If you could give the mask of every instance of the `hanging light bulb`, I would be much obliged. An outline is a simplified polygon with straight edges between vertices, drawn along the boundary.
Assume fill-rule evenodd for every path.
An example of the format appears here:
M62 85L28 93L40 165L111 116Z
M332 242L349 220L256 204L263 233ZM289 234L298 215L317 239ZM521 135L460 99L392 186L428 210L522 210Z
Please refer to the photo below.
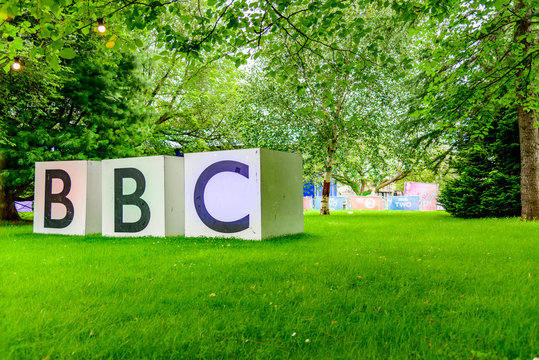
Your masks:
M99 18L98 20L97 18L98 25L97 30L98 28L98 32L103 33L105 33L106 29L106 26L104 25L103 18Z
M19 60L19 58L15 58L13 63L11 67L14 71L18 71L20 70L22 66Z

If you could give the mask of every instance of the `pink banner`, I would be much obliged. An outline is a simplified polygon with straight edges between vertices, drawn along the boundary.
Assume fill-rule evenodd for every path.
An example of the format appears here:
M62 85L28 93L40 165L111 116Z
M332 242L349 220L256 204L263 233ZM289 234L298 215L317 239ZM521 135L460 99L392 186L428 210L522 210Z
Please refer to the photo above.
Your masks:
M437 206L438 184L432 183L405 182L405 196L411 196L416 195L420 196L419 207L419 211L433 211L437 210Z
M306 210L313 209L313 201L312 197L308 196L307 197L303 197L303 209Z
M351 199L351 205L352 209L363 210L383 210L382 203L382 198L377 196L352 196Z

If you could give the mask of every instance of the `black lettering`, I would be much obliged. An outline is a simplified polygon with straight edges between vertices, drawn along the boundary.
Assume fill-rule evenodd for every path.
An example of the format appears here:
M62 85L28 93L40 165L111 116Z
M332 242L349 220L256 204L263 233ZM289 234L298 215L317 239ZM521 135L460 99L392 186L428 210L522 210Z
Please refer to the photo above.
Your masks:
M68 173L66 171L59 169L50 169L45 171L45 200L44 223L44 228L64 228L71 224L74 216L74 207L72 202L66 197L69 193L71 189L71 180ZM52 203L59 203L64 205L66 209L66 215L61 219L52 219L51 213L52 211ZM63 183L63 188L61 192L56 194L52 194L52 185L53 179L60 179Z
M144 193L146 184L144 176L138 169L132 168L120 168L114 170L114 191L115 195L114 202L114 220L115 232L127 232L132 233L142 231L148 224L150 220L150 209L148 205L141 197ZM124 205L133 205L138 207L141 212L140 218L134 222L123 222L123 209ZM123 178L131 178L135 180L136 184L136 190L131 194L123 194Z
M243 163L235 161L221 161L211 165L202 172L196 183L194 193L194 201L196 212L203 223L211 229L223 233L235 233L247 229L249 226L249 215L246 216L236 221L226 222L215 219L206 209L204 198L204 192L207 184L210 179L217 174L223 172L233 172L243 176L249 179L249 166Z

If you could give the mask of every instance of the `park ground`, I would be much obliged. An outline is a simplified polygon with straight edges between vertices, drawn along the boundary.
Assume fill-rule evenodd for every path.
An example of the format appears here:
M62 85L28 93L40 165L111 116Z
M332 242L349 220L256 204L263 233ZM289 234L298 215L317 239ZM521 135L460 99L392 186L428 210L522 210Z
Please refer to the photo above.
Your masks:
M443 212L342 212L323 217L309 212L305 217L305 233L259 242L228 239L186 238L117 238L67 236L32 234L32 224L0 226L0 359L48 359L223 358L246 359L260 358L367 359L532 359L539 356L539 240L539 223L521 223L517 218L465 220L454 218Z

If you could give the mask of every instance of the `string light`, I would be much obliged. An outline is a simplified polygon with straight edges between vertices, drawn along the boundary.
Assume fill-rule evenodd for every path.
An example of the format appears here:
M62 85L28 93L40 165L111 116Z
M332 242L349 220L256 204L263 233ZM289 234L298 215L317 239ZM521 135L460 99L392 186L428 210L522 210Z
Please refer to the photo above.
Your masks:
M22 66L19 60L19 58L15 58L13 63L11 67L14 71L18 71L20 70Z
M99 18L98 20L97 18L98 25L97 30L98 28L98 32L103 33L105 33L106 30L106 26L104 24L103 18Z

